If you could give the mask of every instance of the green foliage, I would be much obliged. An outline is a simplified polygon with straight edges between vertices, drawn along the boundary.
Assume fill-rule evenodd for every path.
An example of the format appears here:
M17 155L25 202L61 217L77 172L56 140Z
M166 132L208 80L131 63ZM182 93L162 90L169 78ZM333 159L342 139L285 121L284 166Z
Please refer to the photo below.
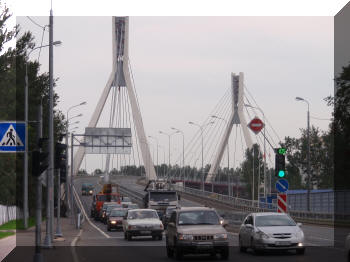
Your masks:
M0 239L5 238L9 236L15 235L15 232L0 232Z
M11 30L6 29L5 25L10 16L8 8L2 5L0 0L0 72L0 121L9 120L24 121L24 116L25 66L27 64L29 95L29 107L28 118L30 122L28 126L28 148L30 153L37 145L37 122L32 122L37 120L38 106L42 100L43 108L43 137L48 137L49 107L48 99L49 89L49 73L39 73L40 69L40 64L36 61L29 61L27 56L30 51L35 47L34 38L30 32L25 32L19 37L20 28L17 26ZM23 154L0 154L0 204L11 205L15 204L20 207L22 206L23 193ZM29 210L32 214L34 210L35 200L34 179L30 176L31 168L31 155L29 152L29 175L28 179L29 193ZM58 134L63 132L65 127L63 114L56 110L54 113L54 134L57 141ZM16 36L16 47L13 49L6 46L7 43L15 38ZM54 106L56 106L59 98L54 92Z

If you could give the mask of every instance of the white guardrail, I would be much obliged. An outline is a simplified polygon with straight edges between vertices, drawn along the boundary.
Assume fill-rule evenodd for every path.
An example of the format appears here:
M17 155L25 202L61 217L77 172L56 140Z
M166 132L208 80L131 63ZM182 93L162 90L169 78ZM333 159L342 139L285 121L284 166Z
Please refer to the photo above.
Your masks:
M13 220L17 219L17 215L21 216L21 211L18 207L14 206L8 206L0 205L0 225L4 224L12 220Z

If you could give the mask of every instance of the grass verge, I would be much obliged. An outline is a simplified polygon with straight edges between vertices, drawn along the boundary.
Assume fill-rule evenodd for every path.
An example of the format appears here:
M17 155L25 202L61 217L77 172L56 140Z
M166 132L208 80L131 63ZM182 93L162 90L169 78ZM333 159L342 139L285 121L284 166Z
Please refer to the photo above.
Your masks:
M15 234L14 232L0 232L0 239L5 238L12 235L16 235Z
M0 230L17 230L15 229L23 230L24 228L23 220L21 219L17 220L13 220L6 223L0 226ZM35 219L34 217L30 217L28 220L28 228L29 228L35 225Z

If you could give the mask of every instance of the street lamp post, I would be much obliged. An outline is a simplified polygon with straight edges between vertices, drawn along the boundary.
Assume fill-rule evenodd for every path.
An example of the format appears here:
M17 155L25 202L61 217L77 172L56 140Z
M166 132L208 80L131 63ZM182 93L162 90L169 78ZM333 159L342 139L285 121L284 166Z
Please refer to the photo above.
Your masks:
M228 195L231 196L231 189L229 171L230 173L229 168L229 139L227 142L227 158L228 164L227 162L228 170L227 174L228 180ZM225 121L226 124L228 124L228 121L226 119L219 117L215 115L213 115L210 117L217 119Z
M168 145L169 149L168 162L168 167L170 171L170 140L172 135L176 133L179 133L177 132L176 132L169 134L162 131L159 131L160 134L167 135L169 140L169 144Z
M69 107L66 114L67 123L66 126L66 133L65 140L67 149L66 152L66 165L67 175L65 187L66 192L65 196L66 196L65 202L66 202L67 209L68 209L71 216L73 216L72 207L73 209L73 180L72 182L73 175L72 173L68 171L68 146L69 124L69 120L77 117L81 117L82 115L83 114L78 114L78 115L71 118L69 118L69 114L70 110L79 106L85 105L88 103L85 101L76 105ZM71 202L69 206L68 199L68 185L70 182L70 196ZM71 158L73 158L73 154L71 154ZM68 175L69 173L70 175L70 176ZM69 176L69 180L68 178Z
M183 173L182 171L183 175L182 173L183 181L183 185L185 188L185 155L184 157L185 153L185 148L184 150L185 141L184 132L176 128L172 127L170 128L178 133L181 133L183 138L183 144L182 142L183 146Z
M263 164L264 172L263 171L264 177L264 193L265 203L266 201L266 186L267 182L266 175L266 132L265 134L266 126L266 120L265 115L261 108L259 107L255 107L248 104L245 104L246 108L247 107L253 108L258 110L262 113L263 117L264 124L263 128L264 128L263 134L264 138L264 154L263 156L264 160ZM270 186L270 195L271 193L271 184ZM260 184L260 180L258 186L259 189ZM258 194L260 193L258 189ZM254 197L253 195L252 200Z
M191 121L189 122L188 123L196 126L200 128L201 134L201 144L202 150L201 154L202 166L202 190L204 193L204 156L203 158L204 154L204 150L203 135L203 128L208 125L211 124L215 123L214 122L210 122L201 126L202 125L199 125Z
M294 98L298 101L302 101L306 103L307 103L308 108L307 113L307 175L308 173L307 180L307 211L310 211L310 193L311 179L310 156L310 107L309 103L306 99L299 97Z
M29 60L29 57L32 52L41 48L48 47L49 45L48 43L47 45L43 45L33 48L27 55L25 63L25 126L26 124L25 131L25 143L24 164L23 189L23 212L24 228L28 228L28 122L29 124L28 118L29 98L28 89L29 91L28 72L28 65L27 60ZM61 44L61 41L55 41L52 45L57 45Z

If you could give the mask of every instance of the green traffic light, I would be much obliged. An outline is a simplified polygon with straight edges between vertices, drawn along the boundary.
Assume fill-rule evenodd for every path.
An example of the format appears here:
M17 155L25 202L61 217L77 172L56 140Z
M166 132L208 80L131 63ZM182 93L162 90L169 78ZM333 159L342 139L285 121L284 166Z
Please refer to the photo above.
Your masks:
M286 154L286 149L284 148L279 148L278 151L278 153L283 155Z
M284 170L280 170L278 173L278 177L283 178L285 175L285 171Z

